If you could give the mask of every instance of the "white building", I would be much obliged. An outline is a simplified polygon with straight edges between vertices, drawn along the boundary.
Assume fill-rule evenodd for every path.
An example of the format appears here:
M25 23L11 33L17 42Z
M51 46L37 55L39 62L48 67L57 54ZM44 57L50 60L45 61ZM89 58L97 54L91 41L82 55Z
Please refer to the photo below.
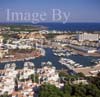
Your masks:
M11 64L9 64L5 65L5 70L2 71L3 75L2 73L2 76L0 76L1 80L0 85L0 95L5 94L3 93L8 92L8 95L12 93L14 90L15 84L15 80L17 73L17 71L15 71L15 64L13 63Z
M27 79L29 76L30 75L35 73L34 66L34 64L30 62L25 62L24 67L24 69L20 70L15 70L16 66L16 64L14 63L10 64L6 64L4 70L1 70L0 73L0 95L2 95L6 92L8 92L8 95L12 94L12 97L35 97L33 96L34 94L33 87L36 87L36 84L31 82L33 81L31 80L27 80L29 81L25 82L27 81L23 82L18 81L18 88L21 87L22 87L21 91L15 91L15 87L16 83L15 82L15 78L17 78L17 73L18 75L20 71L22 74L21 74L19 79ZM27 96L28 95L30 96Z
M7 50L3 49L0 49L0 56L1 60L7 53L8 55L8 48Z
M0 36L0 43L3 43L4 37L2 36Z
M55 85L56 87L60 87L59 79L59 75L56 71L56 68L52 66L51 67L52 63L48 62L45 64L44 65L41 69L36 70L38 71L37 72L39 75L39 80L41 84L46 83L44 82L49 83ZM47 65L48 64L50 65Z
M78 34L77 37L78 41L86 41L84 40L93 41L99 41L99 34L86 33L81 33L83 34Z
M35 74L34 64L31 62L26 62L24 63L24 67L22 71L21 73L20 71L20 79L19 77L20 81L22 79L28 79L30 75Z

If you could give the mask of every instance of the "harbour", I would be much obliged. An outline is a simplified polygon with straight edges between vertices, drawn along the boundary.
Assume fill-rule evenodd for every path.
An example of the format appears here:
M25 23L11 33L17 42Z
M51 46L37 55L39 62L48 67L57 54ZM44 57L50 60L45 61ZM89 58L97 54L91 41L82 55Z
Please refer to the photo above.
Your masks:
M41 2L41 0L1 0L0 4L0 97L100 97L100 0L57 0L45 0Z
M79 64L83 66L84 67L91 66L95 65L94 64L90 62L94 59L99 59L99 57L84 56L77 54L72 54L68 56L58 56L54 55L53 49L51 48L44 48L45 50L45 56L41 56L36 58L24 60L21 61L21 60L9 62L0 63L0 69L3 69L5 65L5 64L10 63L14 63L12 62L16 63L18 69L19 68L23 68L23 63L29 61L33 62L34 63L36 68L37 68L41 67L41 63L44 62L45 62L49 61L53 63L53 64L57 69L58 70L65 69L69 68L67 66L63 65L60 63L59 62L60 59L62 58L66 58L74 61L74 62Z

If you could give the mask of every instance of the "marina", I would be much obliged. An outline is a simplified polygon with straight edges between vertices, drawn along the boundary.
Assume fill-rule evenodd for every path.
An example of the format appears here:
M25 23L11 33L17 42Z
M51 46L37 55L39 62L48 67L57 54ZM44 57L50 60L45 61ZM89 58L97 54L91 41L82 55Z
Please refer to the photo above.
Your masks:
M44 1L38 0L1 0L0 5L0 97L100 97L100 0L42 0Z
M100 58L98 57L84 56L83 56L76 54L71 54L68 56L58 56L56 55L55 57L53 49L49 48L43 48L45 49L44 53L45 51L45 56L41 56L36 58L32 57L31 56L31 60L30 58L26 58L26 60L16 60L18 61L15 60L11 62L6 62L0 63L0 69L3 69L6 63L10 63L15 62L17 66L17 68L23 68L23 63L29 61L33 62L34 63L36 68L37 68L41 67L41 63L44 62L48 62L49 61L53 63L53 64L57 69L58 70L65 69L69 68L67 66L63 65L61 64L63 63L59 63L59 60L62 58L66 58L72 60L72 62L76 63L74 65L74 67L78 67L78 66L82 67L91 66L95 65L95 64L91 62L91 61L95 59L96 60Z
M69 70L73 70L75 68L79 68L84 67L78 63L74 63L76 62L70 59L65 58L61 58L59 61L60 64L61 62L61 64L66 66Z

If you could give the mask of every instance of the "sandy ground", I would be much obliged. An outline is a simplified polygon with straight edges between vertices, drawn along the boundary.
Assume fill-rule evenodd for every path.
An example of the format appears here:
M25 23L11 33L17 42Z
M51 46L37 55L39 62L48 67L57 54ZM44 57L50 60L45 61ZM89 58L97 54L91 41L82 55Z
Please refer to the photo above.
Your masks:
M14 57L8 58L4 58L0 59L1 64L3 62L8 62L12 61L23 60L27 58L32 58L33 56L33 58L41 56L41 52L37 51L31 51L33 52L28 53L30 52L22 53L15 52L12 54L11 52L11 55L14 55Z
M87 76L96 76L98 72L99 74L100 70L100 64L92 67L87 67L79 68L75 68L74 71L78 73L80 72Z

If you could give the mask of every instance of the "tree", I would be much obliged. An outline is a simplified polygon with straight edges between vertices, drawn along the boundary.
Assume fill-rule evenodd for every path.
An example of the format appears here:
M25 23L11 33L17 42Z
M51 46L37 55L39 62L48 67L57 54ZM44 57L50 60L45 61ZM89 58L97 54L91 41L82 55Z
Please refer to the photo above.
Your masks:
M39 82L38 75L39 74L34 74L36 75L32 74L30 77L33 83L34 82L38 83Z
M39 94L39 97L63 97L63 93L60 89L53 85L47 84L45 84L41 86Z
M100 71L97 75L97 77L99 77L100 79Z
M85 94L90 95L94 97L100 97L100 90L93 84L91 84L86 87L87 91L87 93Z
M71 85L67 84L66 83L63 89L64 94L66 94L71 95L72 91L72 89Z

